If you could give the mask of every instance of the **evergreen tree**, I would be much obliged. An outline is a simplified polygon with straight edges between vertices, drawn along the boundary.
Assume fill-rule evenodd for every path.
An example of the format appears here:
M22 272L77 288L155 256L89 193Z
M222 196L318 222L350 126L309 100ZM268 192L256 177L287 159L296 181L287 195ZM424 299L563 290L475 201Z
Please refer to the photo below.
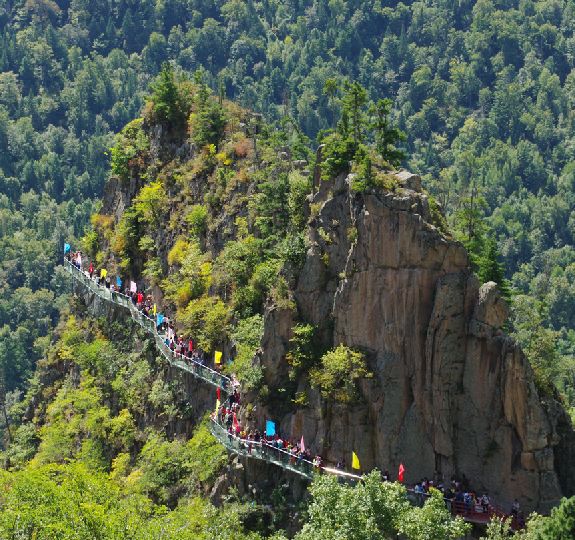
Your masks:
M511 294L508 283L505 277L504 265L500 261L500 255L496 240L491 234L485 239L483 251L477 261L478 265L477 273L480 279L483 283L490 281L496 282L502 294L506 299L510 298Z
M391 125L390 116L392 105L392 100L387 99L381 99L371 106L370 111L372 115L372 119L369 126L374 130L376 146L376 149L385 160L392 165L397 166L406 157L404 152L397 148L398 142L406 140L406 134L398 128Z
M152 85L152 93L151 100L153 103L153 110L158 120L169 124L176 129L184 127L187 120L188 107L180 92L177 84L172 66L168 63L164 63L161 71L154 83Z
M354 143L357 148L364 140L365 131L367 123L364 109L367 102L367 91L359 82L345 82L344 93L342 100L342 121L339 127L343 135L352 137Z

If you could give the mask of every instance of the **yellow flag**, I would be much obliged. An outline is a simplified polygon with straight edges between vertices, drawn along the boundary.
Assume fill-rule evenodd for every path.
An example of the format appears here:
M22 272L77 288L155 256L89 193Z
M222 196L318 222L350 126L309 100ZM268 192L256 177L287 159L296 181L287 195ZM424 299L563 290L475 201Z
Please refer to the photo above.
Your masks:
M218 398L216 402L215 412L216 416L218 414L220 406L220 401Z
M157 312L157 308L155 302L153 305L153 309L152 311L154 316L156 316Z
M361 469L359 459L355 452L352 452L352 469L360 470Z
M215 351L215 364L221 364L222 354L222 352L220 351Z
M106 278L107 274L107 270L105 269L101 269L100 276L102 278Z

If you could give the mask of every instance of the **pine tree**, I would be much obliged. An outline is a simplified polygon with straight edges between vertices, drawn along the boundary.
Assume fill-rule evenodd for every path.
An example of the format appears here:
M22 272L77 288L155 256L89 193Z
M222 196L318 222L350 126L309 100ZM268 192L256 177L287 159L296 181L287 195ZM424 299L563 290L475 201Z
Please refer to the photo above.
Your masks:
M172 66L168 63L164 63L161 71L156 80L152 85L152 94L151 99L154 105L154 111L159 121L168 123L175 128L179 128L185 125L187 118L187 111L179 92Z
M374 130L375 136L376 147L381 156L389 163L395 166L399 165L405 157L405 153L396 147L398 143L406 139L405 133L396 127L392 126L390 120L390 115L393 102L389 99L379 99L370 109L372 116L370 127Z
M340 131L345 130L342 134L347 136L351 136L355 144L356 148L363 142L367 123L364 108L367 102L367 92L365 88L355 80L353 83L346 82L345 87L345 92L342 101L342 121L345 117L346 122L340 122Z
M505 277L504 265L500 261L500 255L495 238L491 234L485 239L483 252L478 259L478 276L483 283L490 281L496 282L504 298L509 299L511 295L508 282Z

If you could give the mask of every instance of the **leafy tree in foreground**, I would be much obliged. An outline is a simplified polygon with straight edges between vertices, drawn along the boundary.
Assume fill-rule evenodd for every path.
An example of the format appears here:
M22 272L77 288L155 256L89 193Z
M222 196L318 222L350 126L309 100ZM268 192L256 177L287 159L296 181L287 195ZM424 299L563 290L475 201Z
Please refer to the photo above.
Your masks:
M323 540L386 540L401 534L409 540L446 540L459 538L471 528L459 518L453 521L439 492L433 494L422 508L413 507L407 499L405 487L397 483L381 482L379 471L373 471L355 486L339 484L336 478L331 476L317 476L309 489L313 499L308 509L309 519L296 536L296 540L315 540L319 537Z

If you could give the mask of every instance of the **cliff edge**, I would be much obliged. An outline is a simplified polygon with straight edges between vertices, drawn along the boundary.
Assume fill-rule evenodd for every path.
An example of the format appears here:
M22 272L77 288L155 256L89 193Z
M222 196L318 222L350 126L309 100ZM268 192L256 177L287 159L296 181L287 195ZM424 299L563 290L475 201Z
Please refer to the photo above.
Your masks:
M487 492L500 501L520 500L526 508L545 511L575 489L575 477L569 466L575 447L571 421L555 398L539 396L530 366L516 343L501 330L509 312L493 281L481 285L473 273L465 249L433 225L436 219L417 176L404 172L397 175L401 188L396 191L354 193L349 187L353 177L340 176L331 183L323 184L310 203L321 209L309 222L310 246L294 292L299 319L317 326L319 338L329 347L342 343L366 353L373 378L360 382L361 398L349 406L325 401L303 376L298 382L298 392L306 394L308 405L286 413L280 420L282 433L300 434L327 459L335 463L357 452L364 471L376 467L396 471L400 462L405 465L407 482L434 475L448 481L453 477L467 479L474 489ZM266 382L272 395L282 386L289 369L285 360L295 316L293 311L272 308L267 312L261 357ZM270 406L259 409L260 420L275 414Z

